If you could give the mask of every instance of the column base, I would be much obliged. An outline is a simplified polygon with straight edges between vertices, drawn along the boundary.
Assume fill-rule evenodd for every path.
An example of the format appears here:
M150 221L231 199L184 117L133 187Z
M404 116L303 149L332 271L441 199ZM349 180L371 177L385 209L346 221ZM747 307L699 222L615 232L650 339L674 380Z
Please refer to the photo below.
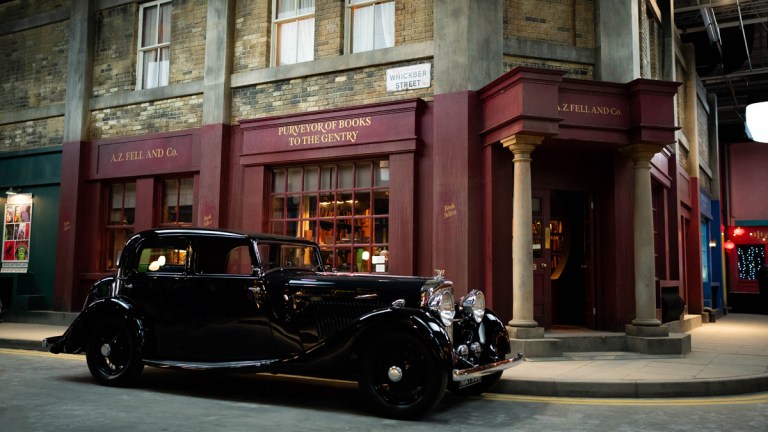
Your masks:
M668 326L650 326L636 325L633 320L633 324L629 324L625 326L625 332L627 336L640 337L669 337L669 330Z
M510 321L510 324L506 327L509 334L510 339L544 339L544 327L528 327L512 326Z

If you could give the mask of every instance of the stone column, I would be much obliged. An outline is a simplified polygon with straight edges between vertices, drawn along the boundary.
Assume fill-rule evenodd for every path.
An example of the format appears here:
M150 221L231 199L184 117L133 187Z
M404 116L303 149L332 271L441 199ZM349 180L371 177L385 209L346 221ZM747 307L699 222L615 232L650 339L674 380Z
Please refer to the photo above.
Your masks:
M633 160L635 168L634 226L634 263L635 283L636 317L632 322L632 326L647 327L658 327L662 323L656 318L655 291L655 268L652 201L651 185L650 162L654 155L662 149L661 145L651 144L636 144L624 149L627 155Z
M514 153L513 242L512 256L513 290L513 313L512 320L507 324L510 328L512 338L523 339L537 337L543 337L543 330L534 319L532 232L531 158L530 156L535 147L542 142L543 137L531 135L514 135L502 140L502 145Z

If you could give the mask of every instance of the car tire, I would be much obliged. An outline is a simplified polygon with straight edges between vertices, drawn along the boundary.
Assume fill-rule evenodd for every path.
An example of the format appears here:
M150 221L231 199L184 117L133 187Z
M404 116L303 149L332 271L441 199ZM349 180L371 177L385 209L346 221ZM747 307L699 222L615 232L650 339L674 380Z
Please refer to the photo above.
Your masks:
M494 385L501 379L502 372L498 372L493 374L487 375L482 377L480 382L467 387L461 388L458 387L459 382L452 382L449 387L451 393L461 396L476 396L484 393Z
M418 417L428 412L440 402L445 392L447 384L447 373L436 355L428 349L424 342L408 334L398 333L384 336L369 345L363 354L359 372L359 385L365 399L379 413L387 417L403 419Z
M97 324L89 336L86 349L86 358L89 371L97 382L102 385L119 387L132 385L136 381L144 366L139 355L138 340L125 321L110 319Z

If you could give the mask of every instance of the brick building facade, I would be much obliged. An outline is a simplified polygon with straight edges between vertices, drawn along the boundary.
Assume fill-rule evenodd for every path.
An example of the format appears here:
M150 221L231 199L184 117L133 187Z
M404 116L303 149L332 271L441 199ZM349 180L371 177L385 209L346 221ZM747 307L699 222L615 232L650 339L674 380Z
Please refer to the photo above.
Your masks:
M33 192L36 208L28 274L7 279L6 295L16 309L77 310L90 284L111 269L121 239L144 228L172 225L214 226L302 235L320 241L333 265L352 271L426 274L443 267L461 292L477 286L485 291L495 310L519 328L571 325L614 330L629 324L659 326L666 298L681 297L689 313L699 314L710 296L702 290L700 236L719 240L719 233L702 233L701 220L719 227L717 212L702 213L702 200L717 202L717 140L712 138L708 101L696 81L692 60L672 30L672 2L664 0L484 0L475 2L422 0L298 2L293 14L282 15L285 2L270 0L94 0L0 1L0 13L7 23L0 32L2 91L0 107L0 187ZM371 207L344 214L340 203L328 220L289 204L293 196L323 201L323 192L371 197ZM278 183L298 172L305 178L330 166L337 184L313 196L306 187ZM430 83L403 90L387 89L388 75L405 66L429 73ZM633 205L649 211L651 252L625 247L648 221L633 220ZM529 219L534 231L526 250L512 243L512 222ZM283 64L280 56L296 39L310 60ZM387 268L361 265L359 250L387 258ZM652 202L642 202L634 183L651 181ZM341 186L348 169L357 176L372 172L372 182L356 177L349 192ZM580 247L579 254L553 248L557 235ZM533 244L535 271L515 261ZM530 168L530 185L517 195L517 174ZM633 167L649 162L650 179L634 180ZM343 226L363 229L349 244ZM380 210L375 199L385 196L388 208ZM636 269L651 261L651 275ZM360 49L370 36L374 49ZM149 34L157 37L156 46L145 42ZM312 31L291 33L295 25ZM573 266L589 270L579 276ZM494 105L512 95L507 105Z

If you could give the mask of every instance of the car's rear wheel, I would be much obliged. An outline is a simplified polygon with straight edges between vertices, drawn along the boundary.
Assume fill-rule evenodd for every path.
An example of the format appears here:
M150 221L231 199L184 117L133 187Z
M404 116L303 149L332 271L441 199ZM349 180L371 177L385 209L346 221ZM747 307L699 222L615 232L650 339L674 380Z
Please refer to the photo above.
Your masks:
M86 358L89 370L96 381L102 385L113 386L127 386L134 383L144 366L139 355L137 338L125 322L121 320L109 319L98 324L91 333L88 340L86 350Z
M360 388L364 396L374 409L387 417L400 418L410 418L422 415L436 406L443 397L447 382L447 374L436 356L419 340L411 335L398 333L384 336L372 343L364 353L360 367Z

